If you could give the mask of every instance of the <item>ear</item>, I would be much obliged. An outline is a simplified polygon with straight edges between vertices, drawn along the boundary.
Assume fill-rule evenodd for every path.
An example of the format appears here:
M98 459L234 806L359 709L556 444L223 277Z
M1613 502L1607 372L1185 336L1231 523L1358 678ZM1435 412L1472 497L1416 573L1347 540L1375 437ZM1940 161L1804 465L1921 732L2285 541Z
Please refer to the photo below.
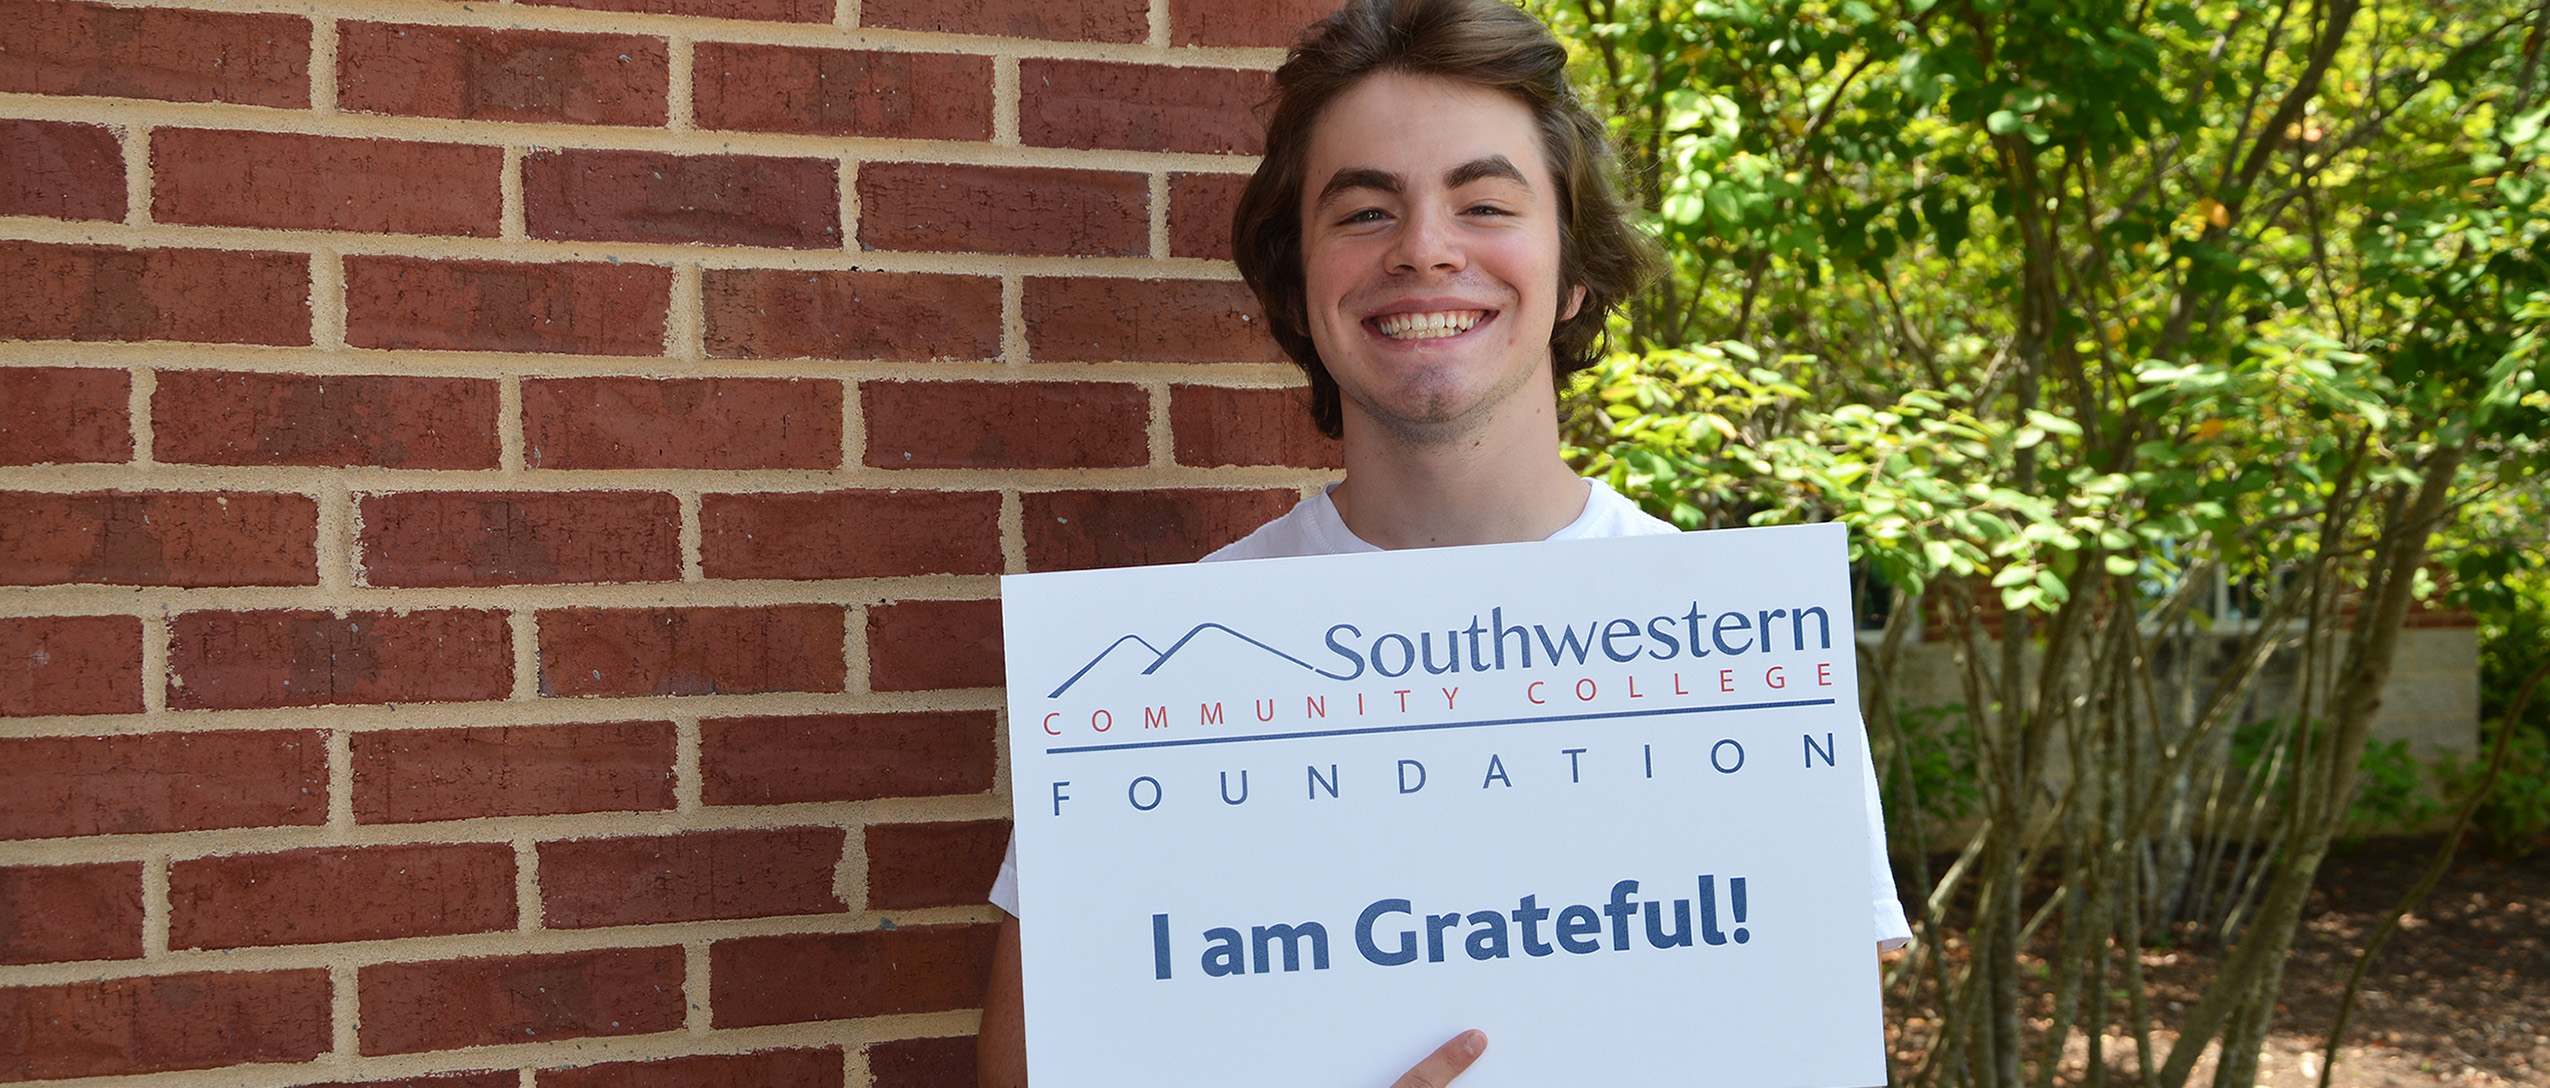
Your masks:
M1576 316L1581 309L1589 293L1587 288L1580 284L1570 288L1561 313L1556 316L1558 321L1567 321Z

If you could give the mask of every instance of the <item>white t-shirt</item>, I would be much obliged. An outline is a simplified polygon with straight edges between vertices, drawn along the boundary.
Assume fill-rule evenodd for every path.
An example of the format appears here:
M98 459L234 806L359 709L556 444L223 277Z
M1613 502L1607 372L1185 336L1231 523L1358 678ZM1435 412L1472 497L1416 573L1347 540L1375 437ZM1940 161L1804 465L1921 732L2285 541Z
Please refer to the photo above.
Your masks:
M1384 550L1356 536L1344 523L1330 497L1333 484L1248 535L1204 557L1203 562L1374 552ZM1873 768L1863 744L1864 795L1870 858L1875 932L1880 949L1892 949L1908 943L1911 933L1887 863L1885 830ZM1678 533L1672 524L1652 517L1598 479L1590 479L1585 508L1574 521L1549 536L1547 540L1590 539ZM1012 915L1018 914L1016 841L1013 835L988 899Z

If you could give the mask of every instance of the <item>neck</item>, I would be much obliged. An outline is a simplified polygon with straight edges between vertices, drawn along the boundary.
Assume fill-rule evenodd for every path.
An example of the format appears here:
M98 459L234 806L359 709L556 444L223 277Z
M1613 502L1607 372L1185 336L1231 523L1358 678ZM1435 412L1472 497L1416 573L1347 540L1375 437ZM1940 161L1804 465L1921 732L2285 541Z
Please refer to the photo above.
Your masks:
M1551 396L1518 396L1516 409L1461 434L1426 437L1391 432L1348 405L1343 454L1348 478L1330 494L1342 520L1359 538L1386 549L1535 541L1544 539L1582 515L1590 489L1560 458L1558 430Z

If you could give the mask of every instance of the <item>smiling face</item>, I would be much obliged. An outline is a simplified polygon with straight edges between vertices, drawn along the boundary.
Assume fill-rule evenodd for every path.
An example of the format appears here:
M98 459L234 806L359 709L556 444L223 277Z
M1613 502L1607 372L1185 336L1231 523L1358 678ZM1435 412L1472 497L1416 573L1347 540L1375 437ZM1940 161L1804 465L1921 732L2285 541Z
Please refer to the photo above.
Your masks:
M1438 77L1383 73L1364 80L1328 104L1312 131L1304 178L1301 245L1308 333L1340 390L1350 443L1374 426L1403 441L1442 443L1552 410L1551 329L1582 302L1582 288L1561 289L1557 190L1528 107L1498 92Z

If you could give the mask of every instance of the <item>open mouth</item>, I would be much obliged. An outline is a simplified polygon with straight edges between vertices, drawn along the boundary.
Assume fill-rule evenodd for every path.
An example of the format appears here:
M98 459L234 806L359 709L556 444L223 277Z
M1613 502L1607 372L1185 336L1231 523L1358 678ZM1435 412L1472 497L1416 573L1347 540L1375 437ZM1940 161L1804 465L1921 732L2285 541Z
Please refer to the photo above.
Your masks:
M1452 337L1465 333L1487 318L1494 311L1484 310L1447 310L1443 311L1398 313L1377 316L1367 320L1368 324L1382 335L1395 340L1422 340Z

